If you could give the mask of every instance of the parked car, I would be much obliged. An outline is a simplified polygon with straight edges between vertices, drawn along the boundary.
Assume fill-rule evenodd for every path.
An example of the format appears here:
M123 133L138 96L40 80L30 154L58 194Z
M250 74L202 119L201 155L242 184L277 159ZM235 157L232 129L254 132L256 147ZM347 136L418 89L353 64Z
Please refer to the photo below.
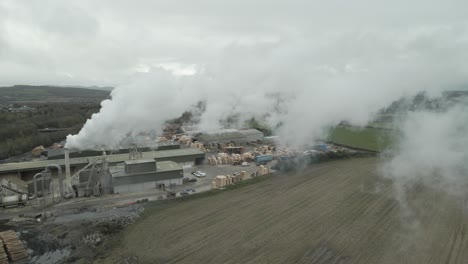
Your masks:
M199 177L205 177L206 175L206 173L199 171L197 171L193 173L194 176Z
M241 166L244 167L246 167L250 165L248 162L242 162Z
M197 182L197 179L195 178L190 178L189 177L188 182Z
M185 190L181 192L180 193L181 196L185 196L190 195L188 194L190 193Z

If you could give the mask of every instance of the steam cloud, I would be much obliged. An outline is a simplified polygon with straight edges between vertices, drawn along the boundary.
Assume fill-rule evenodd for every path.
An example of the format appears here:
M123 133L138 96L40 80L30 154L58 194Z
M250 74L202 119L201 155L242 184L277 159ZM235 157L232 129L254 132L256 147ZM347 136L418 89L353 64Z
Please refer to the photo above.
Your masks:
M255 117L264 120L273 127L282 124L276 132L287 144L298 145L322 137L327 128L344 120L357 125L365 125L378 110L403 96L409 96L421 91L427 91L432 94L456 88L465 83L468 71L463 62L468 54L461 43L467 43L466 38L450 28L425 28L398 34L368 33L360 35L325 35L319 39L309 39L305 37L290 39L268 40L258 43L236 43L228 45L214 62L194 66L195 75L179 75L160 67L150 67L146 73L141 73L129 82L116 88L112 93L112 99L103 102L100 112L92 116L77 135L67 136L67 148L86 148L103 145L116 146L124 137L153 129L159 131L166 120L177 117L200 101L206 102L206 109L200 116L201 129L221 128L221 121L231 115L238 114L240 121Z
M385 176L394 180L397 193L403 196L406 190L410 190L415 184L422 184L448 192L453 195L464 195L468 182L468 109L466 105L456 105L443 112L421 112L421 111L410 113L404 121L401 127L402 136L395 155L385 165L382 169Z
M224 1L211 0L197 1L113 1L47 1L48 9L44 10L44 1L0 1L0 81L5 85L24 83L71 84L116 86L110 100L103 101L100 112L91 117L78 134L67 136L67 147L82 149L120 146L123 139L141 132L160 131L166 120L178 117L201 101L207 105L199 117L199 127L207 130L219 128L227 117L237 114L238 122L255 117L270 125L285 143L292 145L308 143L322 137L329 127L345 121L355 125L365 125L377 111L402 97L410 97L424 90L433 97L446 90L466 89L468 78L468 30L466 17L467 1L376 1L369 0L341 1L290 0ZM440 112L420 111L409 113L400 124L401 140L382 168L382 174L393 180L398 199L404 204L404 192L416 184L422 183L451 193L462 194L467 182L468 108L459 105Z

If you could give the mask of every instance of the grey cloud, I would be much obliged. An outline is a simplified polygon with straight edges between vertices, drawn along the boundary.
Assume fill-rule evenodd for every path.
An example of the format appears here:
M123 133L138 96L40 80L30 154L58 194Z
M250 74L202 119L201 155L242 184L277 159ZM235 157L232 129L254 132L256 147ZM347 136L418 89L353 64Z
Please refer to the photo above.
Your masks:
M3 70L0 76L4 85L22 82L36 84L45 80L49 83L64 84L73 83L95 85L119 84L125 82L140 62L151 64L166 60L192 64L211 63L226 46L237 42L256 43L268 40L289 39L302 41L304 37L309 41L303 44L312 46L331 38L341 38L346 41L346 34L351 38L355 35L365 36L366 32L400 35L410 28L462 25L467 4L463 1L411 1L396 1L388 2L364 0L348 2L342 1L218 1L211 0L199 1L87 1L70 2L56 1L3 1L2 8L4 13L3 24L8 26L2 28L3 47L8 47L10 56L2 57ZM378 55L382 50L373 49L372 40L359 42L365 46L355 48ZM73 79L64 80L57 76L60 71L69 72ZM326 60L340 60L344 50L337 52L333 58L326 56ZM44 68L44 63L50 67L40 74L33 74L36 68ZM8 70L9 66L16 71L12 74ZM21 75L22 79L17 79L11 75Z

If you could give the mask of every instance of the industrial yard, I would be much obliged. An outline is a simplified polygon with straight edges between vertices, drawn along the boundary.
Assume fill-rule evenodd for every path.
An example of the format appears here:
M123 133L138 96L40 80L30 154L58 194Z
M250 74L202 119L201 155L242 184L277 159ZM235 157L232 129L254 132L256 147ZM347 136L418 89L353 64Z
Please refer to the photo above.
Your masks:
M468 26L466 15L468 1L330 1L108 1L0 1L0 264L199 264L468 264Z
M42 152L40 158L25 162L12 162L0 164L0 202L2 213L0 217L0 231L6 232L6 237L0 236L4 251L0 252L2 263L14 263L18 261L28 261L34 263L60 263L64 261L79 260L86 263L103 253L99 250L108 245L112 236L136 220L144 209L142 204L151 201L172 199L214 190L222 190L253 178L264 176L275 171L271 169L280 155L293 155L293 151L275 150L273 146L259 145L264 134L256 130L249 130L247 134L223 132L206 143L197 141L194 137L185 135L174 137L170 135L158 138L158 148L138 147L134 143L127 149L97 151L93 150L80 151L75 149L67 149L59 144ZM221 137L231 141L225 143L213 142Z
M210 196L193 199L152 204L147 207L143 217L117 237L115 246L105 259L99 259L103 263L114 263L123 259L132 260L136 263L429 263L466 263L468 239L465 235L468 225L467 207L464 200L421 185L414 189L408 204L404 206L394 198L392 184L377 176L378 158L357 158L347 160L327 162L311 166L303 171L286 174L275 174L256 184Z
M0 164L1 204L4 208L0 217L0 232L6 232L7 238L0 237L2 243L12 243L1 257L5 263L14 263L18 260L35 263L90 262L95 261L107 263L432 263L463 263L467 256L460 249L467 246L468 240L463 236L468 218L464 199L416 184L404 200L395 195L394 183L380 174L378 170L385 157L377 157L376 152L349 148L330 143L318 142L314 145L297 149L281 146L255 129L232 130L194 133L159 137L160 149L139 148L134 144L130 148L111 151L81 151L58 148L36 161Z

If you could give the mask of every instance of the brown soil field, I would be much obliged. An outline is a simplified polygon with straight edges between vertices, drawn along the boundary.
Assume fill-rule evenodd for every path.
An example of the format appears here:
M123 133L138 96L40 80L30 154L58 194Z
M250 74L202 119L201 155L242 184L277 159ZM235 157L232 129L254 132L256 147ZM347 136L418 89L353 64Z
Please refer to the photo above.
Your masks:
M304 171L285 174L276 174L259 183L209 196L149 205L143 217L119 235L115 246L107 258L97 262L116 263L123 259L137 259L138 263L358 263L468 263L468 215L464 198L449 195L428 187L420 185L412 188L407 203L403 204L395 198L391 182L383 179L377 175L378 158L363 158L329 162L311 166Z

